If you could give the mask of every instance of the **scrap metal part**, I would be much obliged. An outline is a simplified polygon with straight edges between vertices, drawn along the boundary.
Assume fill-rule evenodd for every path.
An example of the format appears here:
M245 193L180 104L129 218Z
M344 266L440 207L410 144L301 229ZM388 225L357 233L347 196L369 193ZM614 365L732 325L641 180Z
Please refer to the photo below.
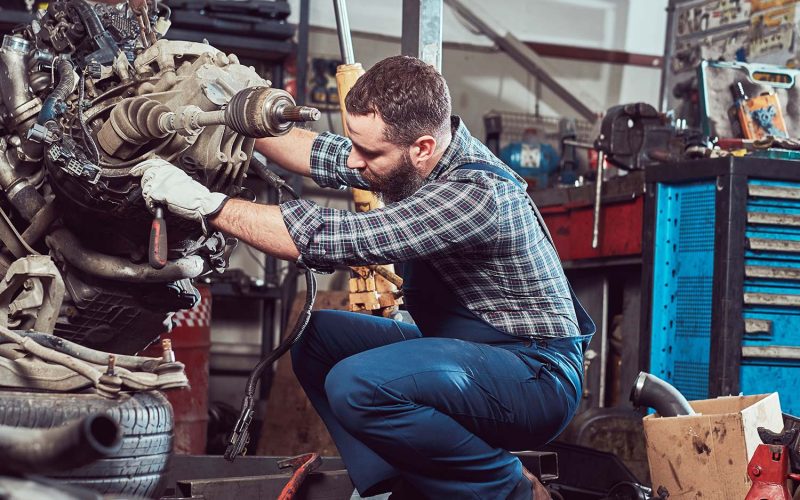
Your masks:
M133 356L121 356L119 364L114 355L79 346L50 335L37 332L15 332L0 325L0 386L67 392L80 390L93 387L98 393L114 399L123 388L131 390L145 390L189 387L183 363L175 361L172 351L165 351L164 358L152 358Z

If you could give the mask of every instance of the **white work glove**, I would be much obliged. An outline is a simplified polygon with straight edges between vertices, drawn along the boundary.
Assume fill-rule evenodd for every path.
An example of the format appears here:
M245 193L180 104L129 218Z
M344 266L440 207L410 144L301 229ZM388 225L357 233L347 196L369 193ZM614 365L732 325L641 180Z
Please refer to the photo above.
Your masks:
M194 180L181 169L160 158L153 158L144 161L135 166L130 173L135 176L141 176L142 193L148 207L151 211L155 210L156 205L163 205L171 212L181 217L199 222L203 227L205 233L208 229L207 218L219 212L229 197L221 193L212 193L205 186Z

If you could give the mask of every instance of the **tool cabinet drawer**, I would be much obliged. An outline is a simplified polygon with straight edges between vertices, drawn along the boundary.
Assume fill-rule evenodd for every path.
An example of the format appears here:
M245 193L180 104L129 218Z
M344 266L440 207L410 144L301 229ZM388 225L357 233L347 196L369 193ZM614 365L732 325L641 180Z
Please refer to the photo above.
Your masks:
M748 181L747 192L746 223L746 250L748 255L757 256L771 256L779 260L794 259L800 261L800 183L759 180L753 179Z
M750 179L748 183L745 236L743 306L745 329L742 340L743 352L743 362L749 359L746 355L748 348L763 350L770 346L800 346L800 183L793 182ZM757 357L758 372L766 370L770 362L770 356ZM773 355L778 351L770 350Z

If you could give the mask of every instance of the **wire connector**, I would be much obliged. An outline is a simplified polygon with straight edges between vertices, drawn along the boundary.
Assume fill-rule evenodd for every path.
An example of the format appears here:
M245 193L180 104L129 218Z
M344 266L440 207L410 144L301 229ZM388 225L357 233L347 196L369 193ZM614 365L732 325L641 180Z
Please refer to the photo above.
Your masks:
M223 457L227 460L233 462L237 456L243 455L249 442L249 427L255 414L254 410L255 400L252 396L246 395L243 400L240 415L231 433L228 446Z

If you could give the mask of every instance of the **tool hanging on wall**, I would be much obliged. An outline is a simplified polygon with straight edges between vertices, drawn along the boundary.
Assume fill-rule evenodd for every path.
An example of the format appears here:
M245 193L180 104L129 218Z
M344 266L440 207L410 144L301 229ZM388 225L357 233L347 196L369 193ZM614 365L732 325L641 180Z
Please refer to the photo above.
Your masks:
M350 280L350 310L358 312L367 311L387 317L393 316L402 302L399 291L395 285L384 277L395 272L392 265L382 266L389 273L377 273L371 268L366 266L352 267L353 275ZM343 64L337 67L336 77L344 134L349 135L346 119L345 97L361 75L365 72L361 64L355 62L345 0L334 0L337 27ZM364 212L384 206L373 192L352 188L356 212Z
M787 138L788 136L786 124L784 120L780 101L775 93L763 93L757 96L749 97L741 81L737 82L731 86L734 99L734 106L743 137L747 139L762 139L768 137Z

